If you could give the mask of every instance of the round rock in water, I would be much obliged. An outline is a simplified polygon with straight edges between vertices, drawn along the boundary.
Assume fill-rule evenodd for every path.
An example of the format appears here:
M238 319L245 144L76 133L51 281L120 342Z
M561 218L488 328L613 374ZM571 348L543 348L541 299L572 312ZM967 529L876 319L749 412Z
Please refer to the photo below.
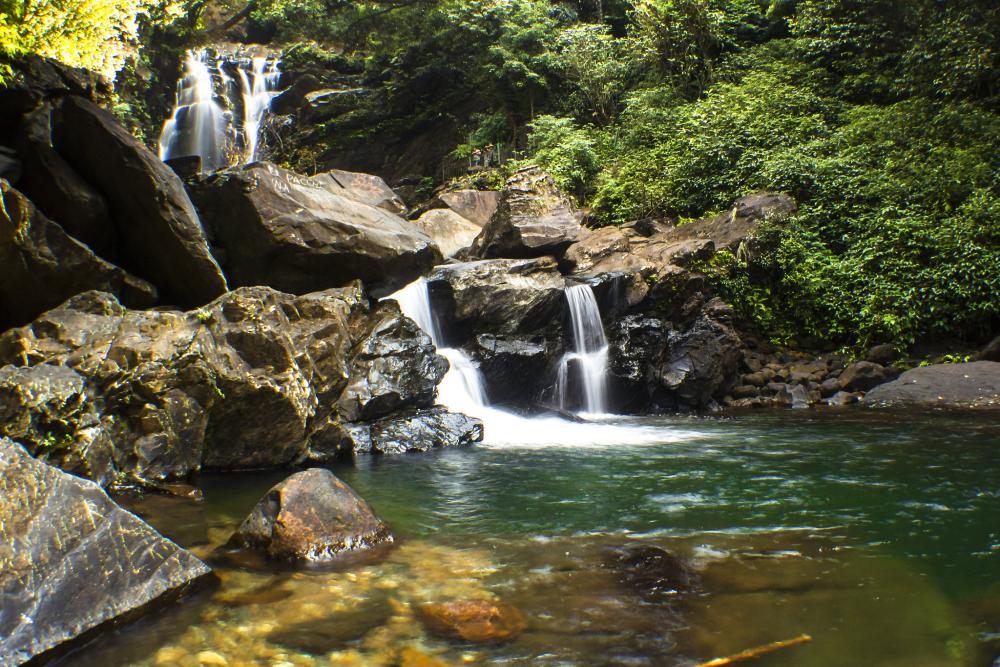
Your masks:
M328 470L315 468L292 475L274 487L261 499L230 540L228 546L262 551L271 559L298 561L330 561L345 553L367 550L393 541L391 533L363 499Z
M429 632L442 637L462 640L477 643L489 643L506 641L519 635L527 627L524 615L516 608L504 602L485 600L459 600L440 604L430 604L420 607L419 614L421 620Z

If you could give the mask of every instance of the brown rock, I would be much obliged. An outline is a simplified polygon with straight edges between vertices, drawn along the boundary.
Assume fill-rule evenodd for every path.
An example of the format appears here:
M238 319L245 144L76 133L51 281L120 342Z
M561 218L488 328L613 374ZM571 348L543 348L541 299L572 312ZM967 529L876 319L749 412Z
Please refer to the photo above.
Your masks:
M419 617L430 633L448 638L459 639L476 643L489 643L506 641L519 635L526 627L526 622L522 613L513 606L499 601L481 600L461 600L445 603L424 605L419 610Z
M457 190L441 194L440 199L454 212L481 228L487 224L498 206L500 194L498 191Z
M346 552L362 551L394 541L388 529L375 515L367 503L329 470L313 468L291 476L268 491L231 538L227 546L261 550L271 559L299 561L329 561Z

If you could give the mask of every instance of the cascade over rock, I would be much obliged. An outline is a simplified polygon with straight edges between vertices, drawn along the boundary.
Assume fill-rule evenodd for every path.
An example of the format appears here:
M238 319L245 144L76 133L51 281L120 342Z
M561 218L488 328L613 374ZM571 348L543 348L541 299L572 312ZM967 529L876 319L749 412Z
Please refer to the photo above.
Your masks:
M122 307L110 294L91 292L79 295L28 325L0 336L1 391L18 398L9 405L18 415L3 427L58 465L106 483L122 477L149 484L186 475L201 468L231 469L288 465L305 457L314 432L340 423L335 406L352 406L360 419L389 417L398 409L433 406L435 386L447 367L424 334L387 303L370 312L358 286L296 297L262 287L239 289L194 312L133 311ZM68 370L58 383L36 374L43 368Z
M326 469L313 468L292 475L268 491L233 535L227 546L262 550L271 559L297 561L329 561L346 552L367 550L394 540L388 529L365 502L347 485Z
M114 293L123 303L136 308L150 307L157 302L157 291L152 285L97 257L87 246L70 236L57 224L49 220L5 180L0 179L0 328L22 325L81 291L93 289Z
M63 102L53 122L54 144L57 151L104 196L116 225L117 236L124 265L155 284L164 298L184 307L200 306L223 293L227 290L226 280L209 250L204 231L179 178L133 137L107 112L84 98L68 97Z
M497 208L474 242L470 252L471 256L485 258L525 258L560 254L577 240L580 233L582 216L566 195L559 190L552 178L537 167L527 167L515 173L507 182L499 197Z
M383 209L360 202L365 196L348 197L329 187L328 179L304 177L269 163L261 162L228 170L190 183L190 192L215 243L232 286L267 285L286 292L301 294L339 286L359 278L379 293L391 291L427 271L442 258L439 251L428 236L408 221Z
M170 601L213 578L210 569L191 554L165 538L134 515L120 508L96 484L62 472L31 457L18 443L0 437L0 596L4 600L0 621L0 664L16 665L43 660L115 622L132 618Z

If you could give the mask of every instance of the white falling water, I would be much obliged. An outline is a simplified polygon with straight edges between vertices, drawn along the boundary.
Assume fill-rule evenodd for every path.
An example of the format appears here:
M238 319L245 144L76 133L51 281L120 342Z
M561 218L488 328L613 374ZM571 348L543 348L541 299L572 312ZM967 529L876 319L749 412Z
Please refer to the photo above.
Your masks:
M440 354L448 359L451 368L438 386L438 402L452 411L464 413L484 421L484 446L525 447L595 447L652 444L673 442L698 437L693 433L658 428L596 423L578 423L555 417L528 418L489 406L484 378L473 360L461 349L441 347L441 333L431 308L426 280L420 279L386 298L396 300L402 312L416 322L432 339Z
M200 156L204 171L211 171L225 166L228 119L222 107L216 100L213 76L206 53L189 51L185 61L185 75L177 84L176 102L171 117L165 122L159 141L159 155L162 160L187 156Z
M257 158L261 130L280 79L280 64L277 59L261 57L245 58L228 55L213 56L206 50L188 52L185 62L185 76L178 82L176 101L171 117L164 123L159 142L159 153L162 160L190 156L200 156L202 171L212 171L230 166L237 162L251 162ZM239 87L235 85L227 69L238 73ZM238 123L234 118L233 110L242 110Z
M248 163L255 161L261 125L270 107L271 101L275 95L280 76L279 61L262 57L253 57L252 62L252 72L248 73L243 67L239 69L243 94L244 112L244 120L243 125L245 141L244 161Z
M574 349L564 355L560 363L557 380L557 391L561 409L574 409L572 376L576 374L582 393L584 413L602 415L607 413L607 378L608 345L595 296L590 286L585 284L570 287L565 290L571 318Z

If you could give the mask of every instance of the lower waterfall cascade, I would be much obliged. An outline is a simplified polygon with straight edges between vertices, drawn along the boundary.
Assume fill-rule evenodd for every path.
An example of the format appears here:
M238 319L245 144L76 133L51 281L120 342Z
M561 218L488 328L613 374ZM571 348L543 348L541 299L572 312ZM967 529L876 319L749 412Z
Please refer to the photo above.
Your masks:
M614 423L602 423L597 417L611 417L600 410L583 412L582 417L590 417L595 420L578 422L556 416L525 417L489 404L486 382L476 363L463 349L444 347L440 324L433 314L426 279L420 278L384 299L396 300L404 314L415 322L432 340L439 354L448 360L450 367L438 388L438 403L452 411L460 412L479 419L484 423L484 446L527 447L572 447L658 444L689 440L698 435L680 430ZM605 339L603 358L607 359L607 344ZM598 339L604 340L602 329ZM596 312L596 301L592 303ZM589 335L598 337L591 331Z
M576 367L583 396L584 413L597 415L608 414L607 397L607 362L609 349L596 299L590 285L583 284L568 287L565 291L571 318L574 347L573 351L566 353L560 362L557 383L557 394L560 407L564 410L571 410L573 406L571 393L573 388L571 380L572 370Z

